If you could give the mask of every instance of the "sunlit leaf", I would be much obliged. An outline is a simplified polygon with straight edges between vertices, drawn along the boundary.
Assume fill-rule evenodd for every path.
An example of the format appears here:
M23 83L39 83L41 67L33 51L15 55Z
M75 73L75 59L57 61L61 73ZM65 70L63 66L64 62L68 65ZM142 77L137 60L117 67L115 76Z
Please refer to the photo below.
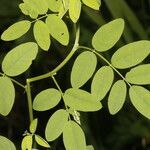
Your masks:
M108 98L108 106L110 114L114 115L115 114L122 108L125 101L127 89L126 84L123 80L120 80L118 81L113 85Z
M65 15L69 8L69 4L70 0L63 0L63 2L59 10L59 12L58 16L61 18Z
M108 50L114 46L120 38L123 32L124 28L124 20L119 18L119 19L114 20L104 25L97 31L93 37L92 42L93 47L98 51L103 52Z
M50 10L54 12L58 12L60 8L62 5L62 0L47 0L48 6Z
M99 10L101 4L101 0L91 0L93 1L89 0L82 0L83 3L89 7L95 9L95 10Z
M41 136L37 135L35 135L35 141L41 146L48 148L50 148L50 146L47 141L42 138Z
M66 111L66 110L61 109L57 111L50 117L50 118L46 126L45 134L47 141L52 141L59 137L62 133L64 129L64 127L68 121L68 115L69 115Z
M114 74L112 68L108 66L104 66L100 68L96 73L93 79L91 86L91 93L95 95L97 98L97 100L102 100L106 95L110 89L114 79Z
M34 134L36 132L38 121L37 117L36 119L35 119L31 122L30 126L29 130L30 128L30 132Z
M64 21L59 17L56 15L52 14L48 16L46 20L46 23L48 27L50 33L53 38L54 38L63 45L68 45L69 41L69 34L68 29Z
M8 139L3 136L0 136L0 149L3 150L16 150L16 149L13 143Z
M94 53L87 51L82 53L77 57L77 58L74 63L71 74L71 83L72 87L74 87L78 88L85 84L91 77L93 74L96 68L97 63L97 59Z
M58 90L51 88L52 89L47 89L41 92L36 96L34 100L33 105L34 110L41 111L45 111L50 109L54 107L60 102L61 98L61 94Z
M15 91L12 81L7 77L0 77L0 114L5 115L3 116L7 116L10 112L13 106L15 98Z
M5 41L9 41L14 40L19 38L23 35L29 30L31 26L31 22L26 20L25 20L18 22L12 25L6 30L5 30L1 36L1 39Z
M136 67L132 69L126 74L126 78L128 81L129 82L133 84L143 85L150 84L150 64L143 64L145 65L141 65Z
M86 150L86 145L85 136L83 131L79 125L73 121L69 121L65 127L65 128L63 132L63 141L66 149L69 150Z
M149 91L143 87L139 86L132 86L130 89L129 93L131 101L134 106L141 114L150 119L150 91Z
M41 48L42 49L46 51L49 49L50 45L50 36L49 31L47 26L44 22L39 20L40 21L38 21L35 23L33 31L34 33L35 40L36 40L38 44Z
M24 150L32 150L32 143L33 141L32 136L28 135L24 137L21 144L21 149Z
M64 96L64 100L66 104L67 105L71 108L76 110L85 112L96 111L100 110L102 107L101 103L98 101L97 101L96 97L89 93L83 90L74 88L70 88L72 89L68 89L65 93Z
M136 65L143 61L150 53L150 41L142 40L143 41L139 41L128 44L122 47L116 51L112 57L111 61L113 65L117 68L122 69L128 68Z
M2 63L2 69L4 73L10 76L16 76L21 74L27 70L30 66L32 63L32 59L33 61L36 57L38 51L38 47L36 43L32 42L27 42L29 43L25 43L18 46L11 50L5 57Z

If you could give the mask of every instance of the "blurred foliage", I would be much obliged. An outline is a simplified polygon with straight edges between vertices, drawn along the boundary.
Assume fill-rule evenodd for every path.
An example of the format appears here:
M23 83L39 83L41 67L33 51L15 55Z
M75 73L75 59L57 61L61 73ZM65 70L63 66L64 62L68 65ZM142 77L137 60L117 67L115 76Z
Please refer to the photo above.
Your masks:
M128 98L124 107L117 115L113 116L109 115L106 103L107 103L107 97L103 102L104 107L100 112L85 114L81 114L82 122L85 132L88 138L87 139L88 144L93 144L96 150L150 150L150 121L139 114L134 108ZM81 30L81 44L84 45L91 46L91 38L95 32L100 26L113 19L120 17L125 19L126 27L122 38L112 50L103 55L108 59L117 48L127 43L142 39L149 39L150 35L150 0L102 0L102 5L100 11L94 11L85 6L84 6L80 20ZM25 92L23 90L16 86L17 90L16 97L16 101L13 109L10 115L5 118L0 115L0 134L4 135L10 138L18 147L20 149L19 145L21 141L23 132L27 129L29 124L28 111ZM54 68L65 58L69 51L72 44L70 44L68 48L61 46L54 40L49 53L40 51L37 60L32 64L32 69L15 79L25 84L25 79L29 77L45 73ZM9 26L13 23L24 18L19 9L18 4L22 2L19 0L0 0L0 34ZM20 43L27 41L32 41L34 40L30 32L27 35L16 41L10 42L6 42L0 41L0 62L1 62L5 54L11 49ZM58 73L57 78L63 90L70 86L70 71L74 60L76 56ZM44 137L44 129L47 121L52 112L39 113L35 112L35 116L39 118L38 133ZM32 84L33 97L42 90L55 85L48 79ZM60 138L52 144L53 150L64 150L63 144L62 144ZM71 22L66 19L67 22L70 29L70 33L72 33L72 27ZM88 82L85 87L88 91L90 88ZM105 63L100 61L99 66ZM149 63L149 60L144 61Z

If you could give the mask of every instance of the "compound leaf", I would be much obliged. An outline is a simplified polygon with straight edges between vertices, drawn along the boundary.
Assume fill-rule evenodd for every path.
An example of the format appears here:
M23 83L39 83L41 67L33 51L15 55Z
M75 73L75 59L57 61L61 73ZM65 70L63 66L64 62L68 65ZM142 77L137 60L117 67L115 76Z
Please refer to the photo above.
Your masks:
M119 19L114 20L110 22L109 23L104 25L97 31L93 37L92 42L93 47L98 51L103 52L108 50L114 46L120 38L123 32L124 28L124 20L119 18Z
M67 105L71 108L75 110L86 112L91 111L97 111L101 109L102 107L101 103L98 101L97 101L96 97L89 93L83 90L74 88L73 88L66 90L66 91L64 95L64 100L66 104Z
M50 109L54 107L60 102L61 98L61 94L58 90L51 88L52 89L48 89L41 92L35 97L33 104L33 109L39 111L45 111Z
M150 53L150 41L142 40L140 41L134 42L126 45L117 50L112 57L111 61L114 67L115 66L116 68L123 69L129 68L138 64L144 60Z
M67 110L61 109L57 111L50 117L50 118L46 126L45 134L47 141L52 141L59 137L62 133L64 129L64 127L68 121L69 114L67 114L69 113L65 111Z
M44 140L41 136L37 135L35 135L35 141L41 146L48 148L50 148L50 146L47 141Z
M17 39L24 35L30 28L31 26L31 22L26 20L24 20L19 22L18 22L12 25L7 29L5 30L1 36L1 39L5 41L9 41Z
M63 132L63 141L66 149L69 150L86 150L86 145L85 136L83 131L79 125L73 121L69 121L65 127L65 128Z
M122 108L125 101L127 89L126 84L123 80L120 80L118 81L113 85L108 98L108 106L110 114L114 115L115 114Z
M144 87L138 86L133 86L129 88L131 89L130 90L129 93L131 101L135 108L143 115L149 119L150 119L150 108L149 110L150 106L150 92L146 89Z
M22 141L21 146L22 150L31 150L32 148L32 146L33 140L31 135L28 135L24 137Z
M48 6L50 10L54 12L58 12L60 8L62 5L62 0L47 0Z
M34 119L31 123L29 128L31 133L34 134L36 132L38 121L37 117L36 119Z
M96 68L97 63L97 59L94 53L87 51L82 53L77 57L77 58L74 63L71 74L71 83L72 87L78 88L85 84L91 77L93 74Z
M2 69L5 74L9 76L16 76L21 74L27 70L30 66L32 64L32 60L34 60L35 59L38 52L38 47L36 43L32 42L27 42L29 43L25 43L18 46L10 51L5 57L2 63Z
M35 40L36 40L38 44L41 48L42 49L46 51L49 49L50 45L50 36L49 31L47 26L44 22L39 20L40 21L38 21L35 23L33 31L34 33Z
M7 77L0 77L0 114L4 115L2 116L7 116L10 112L13 106L15 98L15 91L12 81Z
M101 0L91 0L93 1L89 0L82 0L83 3L89 7L96 10L99 10L101 4Z
M102 100L106 95L110 89L114 79L114 74L112 68L108 66L104 66L100 68L96 73L93 79L91 86L91 93L95 95L97 98L97 100Z
M150 84L150 64L143 64L145 65L141 65L134 68L129 71L126 75L126 77L127 81L133 84L143 85Z
M46 23L48 27L49 31L49 32L54 39L55 39L63 45L66 45L64 46L68 45L69 41L69 34L68 29L65 23L61 18L54 14L52 14L48 16L46 20Z

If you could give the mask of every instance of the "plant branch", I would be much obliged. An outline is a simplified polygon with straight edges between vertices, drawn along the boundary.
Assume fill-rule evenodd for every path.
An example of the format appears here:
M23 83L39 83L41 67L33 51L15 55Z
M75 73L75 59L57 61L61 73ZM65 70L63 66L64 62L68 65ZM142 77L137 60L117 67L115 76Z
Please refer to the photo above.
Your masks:
M113 65L104 57L94 49L86 47L87 46L79 46L79 48L85 49L93 52L94 53L105 62L119 75L127 84L130 88L131 86L131 85L125 78Z
M11 81L12 81L19 86L25 89L26 87L22 84L15 80L11 78L10 77Z

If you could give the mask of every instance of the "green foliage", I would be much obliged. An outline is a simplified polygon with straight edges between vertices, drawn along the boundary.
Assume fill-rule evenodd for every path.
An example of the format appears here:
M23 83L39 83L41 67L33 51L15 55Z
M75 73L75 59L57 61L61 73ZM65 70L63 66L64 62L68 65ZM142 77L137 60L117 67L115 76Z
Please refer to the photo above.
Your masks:
M39 145L43 147L50 148L50 146L47 141L44 140L41 136L37 135L35 135L35 140Z
M33 140L31 135L28 135L24 137L22 141L21 148L23 150L27 150L27 149L31 150L32 148Z
M34 119L31 123L30 125L30 129L29 127L31 133L34 134L35 133L37 129L38 119Z
M101 1L99 0L92 0L94 1L86 0L82 0L83 3L88 6L96 10L99 10L100 4L101 6Z

